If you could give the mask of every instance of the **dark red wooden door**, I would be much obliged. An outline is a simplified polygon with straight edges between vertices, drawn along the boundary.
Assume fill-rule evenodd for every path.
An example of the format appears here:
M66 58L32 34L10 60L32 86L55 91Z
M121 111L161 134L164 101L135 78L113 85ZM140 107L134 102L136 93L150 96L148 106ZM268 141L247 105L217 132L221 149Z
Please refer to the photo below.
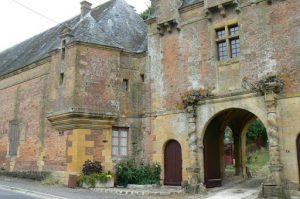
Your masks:
M299 181L300 179L300 133L297 138L297 151L298 165Z
M181 148L180 144L176 141L175 140L171 140L166 144L164 154L164 175L165 173L164 184L167 185L172 185L176 186L177 185L181 185L182 177L182 159Z
M208 127L205 134L204 139L204 159L205 179L205 184L207 188L209 188L221 186L222 180L221 182L220 155L220 135L218 129L219 123L218 125L217 121L212 121L212 122Z

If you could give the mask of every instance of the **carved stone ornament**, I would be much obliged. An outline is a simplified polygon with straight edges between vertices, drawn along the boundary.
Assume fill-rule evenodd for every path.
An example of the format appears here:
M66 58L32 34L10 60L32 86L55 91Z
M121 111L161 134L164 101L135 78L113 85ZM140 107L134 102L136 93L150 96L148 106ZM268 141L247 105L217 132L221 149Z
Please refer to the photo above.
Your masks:
M181 31L179 30L181 29L178 21L176 20L171 20L166 22L165 22L157 25L157 29L159 34L162 36L166 33L164 32L172 33L175 28L177 31Z
M212 19L212 14L218 11L219 13L222 17L226 17L226 8L229 7L234 7L236 12L239 13L240 13L241 10L240 5L240 0L221 0L217 1L205 0L204 3L205 11L205 15L207 19L207 20L211 21Z
M247 90L259 91L260 92L263 94L269 93L271 92L275 93L279 93L283 90L284 86L284 85L283 81L279 79L276 75L270 75L272 76L267 76L262 78L262 79L255 83L252 83L252 82L247 79L249 78L244 77L242 81L242 88L246 89Z

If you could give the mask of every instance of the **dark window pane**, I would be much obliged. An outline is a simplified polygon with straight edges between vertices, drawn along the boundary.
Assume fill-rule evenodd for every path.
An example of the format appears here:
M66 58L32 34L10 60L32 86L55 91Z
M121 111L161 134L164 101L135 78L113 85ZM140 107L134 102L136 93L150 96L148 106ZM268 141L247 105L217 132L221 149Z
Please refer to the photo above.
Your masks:
M221 42L217 43L218 49L218 58L219 60L223 60L227 59L227 48L226 41Z
M225 37L226 33L225 32L225 28L221 29L220 29L216 31L217 37L218 39L223 38Z
M229 27L229 31L231 36L238 35L239 27L238 25L234 25L234 26Z
M128 143L128 130L123 128L115 128L113 131L113 133L112 138L113 136L112 145L112 155L116 157L120 158L123 156L127 156L128 154L128 149L127 151Z
M123 79L123 89L124 91L128 91L129 89L129 80L127 79Z
M10 130L9 135L10 139L9 148L9 154L10 156L14 156L18 154L17 153L19 142L19 127L17 123L11 123L10 126Z
M235 39L230 40L231 50L231 55L233 58L236 57L240 56L240 42L239 38Z

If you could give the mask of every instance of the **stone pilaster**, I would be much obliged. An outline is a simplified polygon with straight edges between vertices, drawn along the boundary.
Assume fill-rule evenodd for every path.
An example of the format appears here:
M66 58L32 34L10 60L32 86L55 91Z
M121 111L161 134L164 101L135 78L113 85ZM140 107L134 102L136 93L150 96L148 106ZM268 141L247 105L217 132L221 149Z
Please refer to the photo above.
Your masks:
M188 123L188 140L190 148L190 150L191 166L187 168L187 171L189 179L188 185L187 192L192 193L194 193L205 192L206 190L202 183L200 181L200 172L199 161L198 140L196 128L196 120L197 116L196 111L196 107L194 106L189 106L187 107L186 107Z
M268 90L265 94L265 101L267 108L267 117L268 123L267 130L269 138L269 142L270 160L269 164L271 173L272 175L272 181L277 184L281 184L281 178L282 164L280 160L280 153L279 136L278 132L277 115L277 110L276 112L277 104L277 94L272 90Z
M277 117L278 119L277 106L277 97L283 86L282 82L275 77L271 77L266 79L263 83L262 87L261 87L265 97L265 102L267 110L267 123L268 121L267 131L269 139L269 150L270 156L269 167L271 174L268 180L264 184L263 188L263 192L264 196L269 197L281 197L282 193L282 182L283 178L282 173L283 166L280 159L280 142L278 128L278 124Z

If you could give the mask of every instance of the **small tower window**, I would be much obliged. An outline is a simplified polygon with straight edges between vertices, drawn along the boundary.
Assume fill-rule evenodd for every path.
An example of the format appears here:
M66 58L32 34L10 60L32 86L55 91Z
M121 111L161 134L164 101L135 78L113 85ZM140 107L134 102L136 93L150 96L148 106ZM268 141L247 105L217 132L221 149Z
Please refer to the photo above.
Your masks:
M65 59L66 47L65 48L66 44L66 40L63 40L62 43L61 55L61 59L64 60Z
M61 87L64 81L64 73L60 73L59 84Z
M128 91L129 89L129 80L127 79L123 79L123 89L124 91Z
M141 81L144 82L145 80L145 76L146 75L142 74L139 76L141 77Z

